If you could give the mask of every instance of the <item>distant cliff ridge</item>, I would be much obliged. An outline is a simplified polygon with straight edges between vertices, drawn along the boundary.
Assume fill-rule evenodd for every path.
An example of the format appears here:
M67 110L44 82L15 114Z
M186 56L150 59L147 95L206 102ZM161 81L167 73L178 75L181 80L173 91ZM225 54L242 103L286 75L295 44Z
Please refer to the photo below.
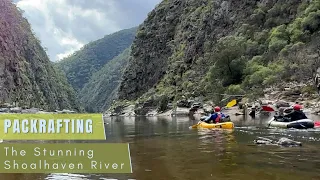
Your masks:
M106 64L114 58L120 54L131 45L133 40L135 37L137 27L133 27L135 28L125 29L106 36L98 40L89 43L85 45L85 46L68 57L60 61L55 65L64 71L68 79L68 81L77 92L80 92L81 90L90 79L93 74L98 71Z
M69 57L62 60L55 64L55 66L66 74L69 82L77 92L77 97L87 112L104 112L118 96L117 94L123 71L126 67L129 57L130 47L135 37L137 26L129 29L125 29L106 36L95 41L89 43Z
M128 48L106 64L98 72L94 73L89 81L80 92L78 96L84 107L87 112L103 112L108 109L113 102L113 100L117 100L118 96L118 90L124 70L126 67L130 57L130 48Z
M49 110L55 110L70 109L79 110L81 109L75 98L75 94L71 86L67 83L66 78L53 67L39 41L34 35L29 24L16 7L10 0L0 0L0 99L1 103L16 103L20 106L35 107L43 108Z

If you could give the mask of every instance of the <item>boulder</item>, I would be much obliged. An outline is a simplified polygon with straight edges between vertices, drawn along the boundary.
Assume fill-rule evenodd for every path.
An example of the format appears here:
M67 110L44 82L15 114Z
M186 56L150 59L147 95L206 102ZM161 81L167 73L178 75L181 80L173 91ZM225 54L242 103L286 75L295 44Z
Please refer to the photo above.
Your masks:
M152 110L150 111L145 115L148 116L156 116L158 114L156 110Z
M283 137L276 141L268 138L262 137L258 137L255 141L254 139L254 143L260 145L262 144L267 145L273 145L282 146L291 147L298 146L302 146L302 143L297 141L292 140L285 137Z
M7 113L11 110L8 108L0 108L0 112L3 113Z
M22 109L21 107L13 107L15 108L10 108L10 112L15 113L21 113Z
M62 113L75 113L75 111L72 111L67 109L64 109L63 108Z
M1 108L10 108L15 107L13 105L8 103L3 103L5 104L1 104L0 107Z
M275 103L275 104L277 108L284 107L290 107L290 104L288 102L281 100L280 100Z
M284 88L284 91L291 91L293 89L289 88Z
M181 116L185 116L190 115L190 112L188 108L179 108L179 106L176 110L176 112L174 109L173 114L179 116L180 115Z
M39 112L39 109L37 108L32 108L30 109L25 109L20 112L26 114L31 114Z
M296 141L283 137L284 138L280 138L277 143L278 145L285 146L302 146L302 143L297 141Z
M260 144L258 145L262 144L267 145L271 145L273 144L269 141L263 140L257 139L259 140L254 140L255 145L256 144Z
M43 111L39 111L35 114L52 114L49 112Z
M241 99L239 103L238 101L238 107L239 109L243 109L245 104L247 104L249 101L249 99L244 97L244 98Z
M189 108L191 104L190 103L188 100L179 100L178 102L177 100L177 105L178 107L182 107Z
M122 113L122 115L128 116L132 116L136 114L135 111L135 105L131 105L124 107L121 113Z
M213 111L213 107L212 106L208 104L204 104L203 107L204 112L207 113L208 113Z
M203 108L202 104L200 102L196 102L192 104L191 107L192 109L196 109Z

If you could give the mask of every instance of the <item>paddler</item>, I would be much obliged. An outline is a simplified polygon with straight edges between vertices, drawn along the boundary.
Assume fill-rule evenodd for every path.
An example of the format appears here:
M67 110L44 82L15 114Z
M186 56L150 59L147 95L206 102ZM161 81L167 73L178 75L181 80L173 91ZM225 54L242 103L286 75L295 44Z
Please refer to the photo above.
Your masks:
M221 119L226 117L223 113L219 112L221 111L221 108L219 106L215 106L217 107L214 107L214 112L205 119L204 122L209 123L210 123L211 119L213 122L214 123L220 123L221 121Z
M293 106L293 112L292 112L288 114L284 115L284 117L290 119L290 121L295 121L303 119L308 119L304 112L302 110L302 106L297 103L294 105Z

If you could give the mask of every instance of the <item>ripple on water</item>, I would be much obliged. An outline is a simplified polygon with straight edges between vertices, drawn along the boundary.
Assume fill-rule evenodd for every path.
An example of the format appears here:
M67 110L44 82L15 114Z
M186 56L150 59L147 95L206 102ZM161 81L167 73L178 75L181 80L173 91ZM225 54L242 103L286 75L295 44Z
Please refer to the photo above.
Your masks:
M94 179L109 180L119 180L116 178L111 178L101 177L101 175L96 175L92 174L89 176L82 175L78 174L62 173L53 173L49 175L44 179L49 180L90 180ZM135 179L127 179L130 180L137 180Z
M237 127L232 131L203 129L189 129L190 124L195 124L195 121L181 120L177 120L169 121L159 120L157 124L156 121L133 121L137 124L113 122L113 131L109 131L109 138L114 138L114 141L129 142L133 144L131 147L134 171L134 175L127 175L139 179L152 179L157 180L178 178L176 179L209 179L208 176L212 179L231 179L248 180L255 176L259 175L259 179L287 179L294 180L302 177L305 179L320 179L319 173L317 173L315 168L320 166L320 160L318 155L320 147L320 128L316 129L301 130L295 129L280 129L261 127L256 127L256 124ZM302 142L303 146L290 148L286 147L258 145L253 144L253 139L259 136L269 138L274 140L284 137ZM80 179L129 179L121 176L111 175L88 175L88 176L73 174L52 174L45 179L52 179L59 180L69 179L73 180Z
M258 127L252 126L241 126L237 127L237 126L233 128L238 129L258 129Z
M53 173L49 175L44 179L49 180L90 180L86 177L88 176L77 174L61 173Z

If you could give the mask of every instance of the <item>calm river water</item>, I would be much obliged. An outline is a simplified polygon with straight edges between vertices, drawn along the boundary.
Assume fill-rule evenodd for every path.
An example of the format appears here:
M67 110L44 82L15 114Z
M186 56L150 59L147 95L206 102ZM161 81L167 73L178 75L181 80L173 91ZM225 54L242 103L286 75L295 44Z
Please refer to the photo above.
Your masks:
M187 117L168 118L144 117L118 118L106 119L107 137L107 142L126 142L130 143L133 170L133 174L106 174L98 175L56 174L0 174L0 179L11 180L33 180L37 179L41 180L45 179L49 180L78 179L126 179L149 180L181 180L196 179L247 180L251 179L266 180L282 179L285 180L320 180L320 129L306 130L283 130L269 129L265 128L266 119L258 119L254 120L250 119L244 120L239 117L235 122L236 127L233 131L225 130L205 130L189 129L189 127L198 121ZM304 146L287 148L274 146L258 146L253 144L253 141L257 136L275 138L285 137L302 142Z

